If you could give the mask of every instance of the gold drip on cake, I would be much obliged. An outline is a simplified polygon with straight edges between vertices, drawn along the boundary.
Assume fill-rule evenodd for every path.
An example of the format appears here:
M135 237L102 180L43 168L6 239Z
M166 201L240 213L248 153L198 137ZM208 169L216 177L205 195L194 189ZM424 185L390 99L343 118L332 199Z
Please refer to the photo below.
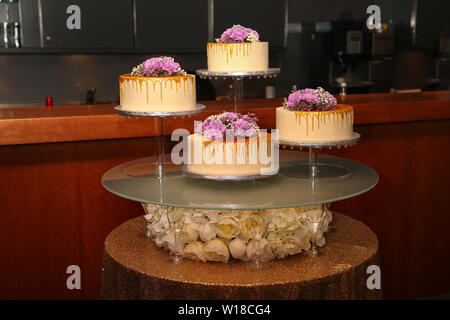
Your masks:
M311 122L311 131L315 130L314 124L317 120L317 129L320 129L320 123L325 124L327 116L329 122L331 116L332 118L333 124L338 124L341 128L345 128L348 126L353 124L353 109L351 106L343 105L338 105L337 109L333 110L323 111L295 111L294 110L297 122L301 125L302 117L306 120L306 136L309 136L310 126ZM350 118L352 119L350 122Z
M226 63L229 64L230 60L235 56L237 57L241 55L245 57L249 55L249 54L252 49L252 42L246 42L242 43L207 43L207 56L208 58L219 53L222 54L226 54Z
M121 75L119 80L120 98L121 104L127 100L127 91L132 89L137 93L142 93L144 82L146 85L146 103L149 104L149 98L150 94L149 91L152 90L154 95L158 90L159 92L160 101L163 101L164 92L168 90L173 91L173 85L175 82L175 90L176 92L183 87L185 97L189 92L192 96L194 93L194 86L195 76L190 75L167 77L148 77L132 76L129 74L125 75Z

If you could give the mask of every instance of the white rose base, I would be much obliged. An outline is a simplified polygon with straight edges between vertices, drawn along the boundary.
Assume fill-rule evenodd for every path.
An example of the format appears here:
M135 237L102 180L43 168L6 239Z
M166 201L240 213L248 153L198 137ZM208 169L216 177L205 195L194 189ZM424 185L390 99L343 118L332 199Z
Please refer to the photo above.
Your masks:
M321 206L298 207L294 208L262 210L202 210L167 207L147 204L143 204L146 213L145 217L148 222L148 234L155 242L157 246L175 252L175 236L167 219L167 211L170 210L171 215L178 214L181 220L184 215L184 224L180 234L179 249L185 258L206 262L211 261L227 263L231 257L237 259L245 261L253 260L259 251L264 262L274 259L282 259L289 255L297 254L310 249L313 235L313 227L306 215L321 214ZM323 246L325 242L324 233L332 219L331 211L327 211L317 230L316 246ZM265 230L258 247L258 241L254 239L258 230Z

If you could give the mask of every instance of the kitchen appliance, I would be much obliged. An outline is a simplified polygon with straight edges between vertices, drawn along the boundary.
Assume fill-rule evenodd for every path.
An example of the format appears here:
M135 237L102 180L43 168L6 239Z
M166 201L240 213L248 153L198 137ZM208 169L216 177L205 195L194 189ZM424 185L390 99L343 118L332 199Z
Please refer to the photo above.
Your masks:
M350 93L383 92L387 92L390 90L392 73L392 57L394 50L394 34L386 32L386 25L382 31L369 31L363 21L333 21L331 34L333 46L329 69L329 84L331 91L336 94L343 91Z

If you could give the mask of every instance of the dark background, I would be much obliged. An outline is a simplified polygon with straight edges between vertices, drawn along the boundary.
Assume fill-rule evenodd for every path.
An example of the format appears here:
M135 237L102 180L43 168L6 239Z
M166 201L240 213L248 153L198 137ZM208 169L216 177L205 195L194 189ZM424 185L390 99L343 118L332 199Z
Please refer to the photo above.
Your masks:
M192 73L197 69L206 67L205 47L207 41L219 36L227 28L237 23L256 29L263 40L271 43L270 67L281 67L282 73L276 80L246 81L245 97L264 97L264 87L271 84L277 88L277 96L286 96L294 83L302 87L323 86L329 89L330 45L329 34L314 31L314 22L344 20L365 22L367 18L366 8L373 3L381 7L381 19L395 35L395 53L387 65L386 85L382 88L372 87L369 92L389 91L390 87L408 89L408 84L403 83L405 59L411 56L418 73L427 80L439 78L445 82L430 89L448 89L448 56L438 61L440 33L448 34L450 17L450 0L418 0L416 30L414 40L411 25L411 16L415 0L322 0L312 1L290 0L205 0L187 1L175 0L165 1L123 0L114 1L102 0L91 1L85 0L23 0L9 5L9 21L21 21L22 48L0 48L0 105L9 106L43 105L45 96L53 96L55 104L80 104L86 102L86 93L89 88L96 88L95 103L118 102L117 80L120 74L128 73L133 66L152 56L159 55L172 55L179 61L184 69ZM79 4L82 12L82 30L67 30L64 23L68 15L65 11L69 4ZM369 71L366 64L361 62L352 66L361 81L377 77ZM215 95L222 96L230 93L229 83L225 81L215 81L207 85L213 86ZM0 21L6 21L6 3L0 3ZM208 94L200 91L199 98L210 98ZM199 84L199 89L203 91L203 84Z

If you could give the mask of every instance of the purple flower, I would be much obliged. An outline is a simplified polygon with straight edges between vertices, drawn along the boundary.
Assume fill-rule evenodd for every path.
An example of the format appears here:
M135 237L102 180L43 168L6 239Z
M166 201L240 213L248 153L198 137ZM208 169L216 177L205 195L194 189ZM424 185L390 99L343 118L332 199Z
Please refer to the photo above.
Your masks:
M234 135L236 136L243 137L247 137L255 135L256 132L252 125L252 123L247 121L242 118L241 118L231 124L231 126L234 131Z
M177 62L175 62L173 58L169 57L159 57L157 58L152 58L145 61L140 65L134 68L133 69L132 75L141 76L147 76L154 77L165 76L184 75L185 73Z
M329 93L319 86L317 89L310 89L296 90L294 86L294 91L289 95L287 100L285 99L284 107L292 111L322 111L334 109L337 102L335 98Z
M201 127L204 137L211 140L216 139L224 139L226 135L227 130L230 130L233 135L241 137L251 137L257 135L259 129L256 123L256 118L253 114L243 115L238 113L230 112L225 112L218 115L214 115L209 117L203 121Z
M231 122L237 120L239 118L239 114L232 112L230 112L226 114L226 120Z
M249 28L246 28L240 25L235 25L231 28L229 28L223 32L221 36L217 41L220 43L233 43L254 42L259 41L259 35L256 31Z
M203 134L206 138L211 140L216 139L223 138L227 128L226 127L221 121L213 119L212 120L208 119L207 118L202 126Z

